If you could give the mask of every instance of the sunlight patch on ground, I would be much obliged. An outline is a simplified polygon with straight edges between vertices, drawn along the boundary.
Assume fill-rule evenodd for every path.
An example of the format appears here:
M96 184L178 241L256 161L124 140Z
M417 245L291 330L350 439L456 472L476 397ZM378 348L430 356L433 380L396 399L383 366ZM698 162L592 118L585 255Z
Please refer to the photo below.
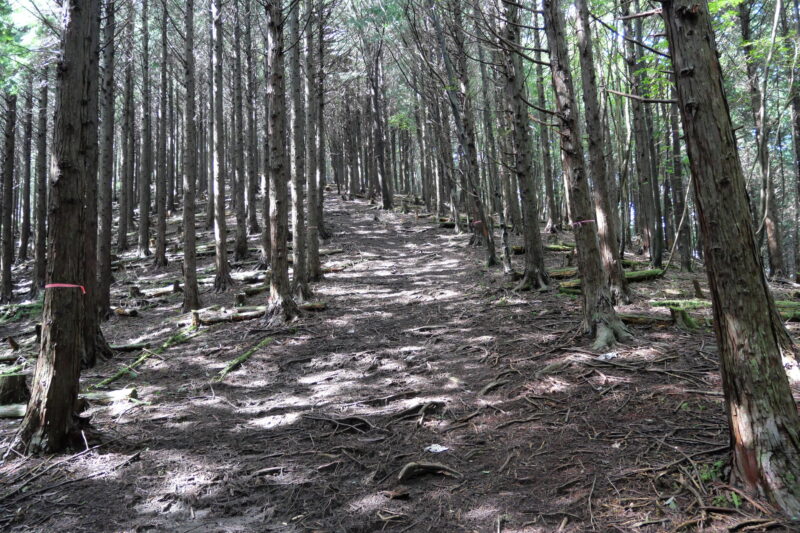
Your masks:
M249 421L247 425L255 426L264 429L273 429L277 427L292 425L301 418L301 413L297 412L293 412L280 415L267 416Z

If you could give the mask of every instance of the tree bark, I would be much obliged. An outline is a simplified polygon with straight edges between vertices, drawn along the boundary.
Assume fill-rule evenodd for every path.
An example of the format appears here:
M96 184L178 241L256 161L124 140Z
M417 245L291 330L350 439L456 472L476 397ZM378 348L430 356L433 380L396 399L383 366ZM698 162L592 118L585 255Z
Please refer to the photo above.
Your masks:
M781 358L788 354L783 341L789 337L779 318L761 266L747 200L745 183L725 95L715 39L707 6L688 0L665 0L662 5L676 78L677 93L692 173L699 219L703 230L706 267L713 301L714 327L719 349L723 384L733 452L733 478L750 490L766 496L792 518L800 517L800 422Z
M269 119L269 137L277 141L270 143L270 210L271 256L270 294L265 318L266 324L275 325L285 323L294 319L300 312L292 299L288 273L288 196L289 168L286 161L285 144L276 140L286 139L286 111L284 69L284 48L282 0L271 0L266 6L268 25L268 45L269 75L268 90L270 114Z

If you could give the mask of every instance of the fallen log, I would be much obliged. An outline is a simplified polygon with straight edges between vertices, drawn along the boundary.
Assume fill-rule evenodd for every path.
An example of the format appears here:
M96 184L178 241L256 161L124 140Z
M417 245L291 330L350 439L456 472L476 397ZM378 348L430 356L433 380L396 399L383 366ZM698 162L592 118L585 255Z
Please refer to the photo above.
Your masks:
M122 352L141 351L139 350L150 348L151 344L147 342L137 343L125 345L111 345L110 348L115 351Z
M191 326L178 332L165 341L160 347L153 351L147 350L133 363L122 368L113 375L93 385L89 386L88 390L104 387L116 381L129 374L133 373L134 369L142 365L149 358L159 355L174 345L180 344L189 340L198 334L196 327Z
M230 373L238 368L260 349L265 347L273 342L273 338L266 338L250 349L227 364L218 374L213 380L215 382L221 382Z

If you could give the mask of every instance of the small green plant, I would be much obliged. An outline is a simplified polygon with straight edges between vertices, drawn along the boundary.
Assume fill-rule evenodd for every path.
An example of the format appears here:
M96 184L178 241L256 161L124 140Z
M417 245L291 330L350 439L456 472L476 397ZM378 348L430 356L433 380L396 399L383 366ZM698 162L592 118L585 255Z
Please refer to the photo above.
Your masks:
M724 468L724 461L718 460L713 463L709 464L707 463L699 465L698 469L698 473L701 481L706 482L711 481L720 477L721 477L723 466Z

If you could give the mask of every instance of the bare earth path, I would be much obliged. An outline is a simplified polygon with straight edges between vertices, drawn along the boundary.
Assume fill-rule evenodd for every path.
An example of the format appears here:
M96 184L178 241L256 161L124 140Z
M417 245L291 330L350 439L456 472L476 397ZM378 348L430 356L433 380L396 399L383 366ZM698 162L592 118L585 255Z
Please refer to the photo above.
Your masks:
M662 531L695 527L702 518L710 531L760 526L772 519L720 483L726 443L712 335L689 334L675 328L637 329L637 342L608 354L592 354L577 334L579 303L554 291L516 296L499 270L482 268L482 251L467 247L467 238L439 228L431 220L379 211L364 203L328 199L327 222L336 235L327 246L344 249L328 265L346 267L314 287L316 298L328 302L327 311L305 314L298 323L282 331L262 331L257 321L205 326L189 342L167 349L112 386L137 386L140 400L90 408L102 445L78 456L7 461L0 471L0 526L11 531L214 531L349 532L396 531ZM175 332L180 296L175 294L137 318L114 318L105 330L114 344L154 335L163 340ZM269 336L275 340L219 384L211 380L225 364ZM84 374L84 386L97 382L140 357L126 353ZM203 303L230 306L234 295L203 293ZM175 265L152 285L161 287L175 277ZM2 439L9 439L17 422L2 421ZM264 294L250 298L248 305L264 304ZM561 258L553 253L547 263L560 266Z

